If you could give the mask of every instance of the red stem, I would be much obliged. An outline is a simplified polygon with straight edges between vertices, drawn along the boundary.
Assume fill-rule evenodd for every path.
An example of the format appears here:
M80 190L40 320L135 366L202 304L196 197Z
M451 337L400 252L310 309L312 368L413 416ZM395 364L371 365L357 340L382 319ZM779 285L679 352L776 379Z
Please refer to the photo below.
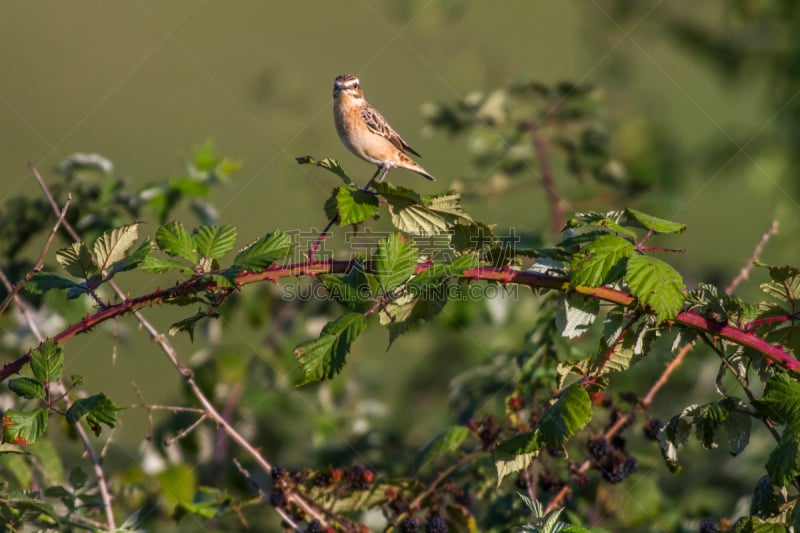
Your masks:
M185 296L216 288L214 281L205 277L195 277L167 289L162 289L106 307L69 326L53 337L56 342L62 343L81 333L85 332L102 322L151 305L167 302ZM569 290L626 307L632 306L637 300L633 295L620 290L603 287L571 287L567 278L525 271L516 271L505 268L482 267L463 271L462 278L490 280L524 285L534 288L545 288L565 291ZM754 349L788 370L800 372L800 362L780 346L774 345L751 332L701 316L692 311L682 311L670 322L700 329L740 345ZM237 286L266 281L277 281L282 278L325 273L346 273L355 265L355 261L328 260L326 261L299 263L283 266L276 266L256 272L243 272L234 277ZM0 382L18 371L30 360L30 351L16 360L5 364L0 371ZM426 270L431 263L417 265L416 274Z

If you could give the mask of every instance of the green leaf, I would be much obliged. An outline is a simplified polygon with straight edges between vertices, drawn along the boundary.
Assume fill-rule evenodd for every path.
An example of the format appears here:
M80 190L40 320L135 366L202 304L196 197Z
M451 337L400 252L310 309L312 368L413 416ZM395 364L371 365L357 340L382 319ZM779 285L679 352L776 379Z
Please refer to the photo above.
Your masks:
M418 255L417 251L401 234L392 234L386 239L381 239L373 258L375 275L382 290L388 292L408 280L414 272Z
M166 506L169 508L177 504L187 504L192 502L197 488L197 470L193 466L184 464L172 465L154 476L160 485L160 494L166 501Z
M538 453L542 446L541 440L536 432L532 431L516 435L504 441L500 442L493 452L496 471L498 477L497 486L499 486L503 479L508 475L527 468Z
M464 426L453 426L443 433L439 435L430 442L421 453L421 457L419 463L420 470L431 461L443 455L452 453L458 450L461 444L469 434L468 428Z
M762 398L754 400L754 404L760 413L779 425L792 424L800 426L800 384L788 374L782 373L771 377L765 387Z
M685 287L682 277L672 266L659 259L642 255L636 255L628 260L627 271L625 275L625 280L634 296L636 296L641 304L649 306L656 314L659 321L669 320L675 317L681 309Z
M193 340L194 330L199 321L209 318L216 318L219 314L209 312L202 309L199 309L194 315L178 321L171 325L168 331L169 335L174 336L183 331L187 332L192 342Z
M234 259L233 264L245 270L254 271L266 268L272 265L276 261L286 259L292 247L291 237L277 229L275 232L268 234L247 246L238 253Z
M417 325L431 320L443 310L448 301L446 290L439 290L431 288L422 293L408 293L386 305L380 312L379 317L381 325L387 326L390 334L389 343L390 347L399 336L407 332Z
M765 466L768 474L773 484L784 487L790 484L798 474L798 461L800 458L800 435L793 428L788 427L784 432L778 444L771 452Z
M361 305L370 302L371 293L365 279L360 285L353 286L356 281L352 277L344 278L330 274L321 274L316 276L317 280L323 284L327 291L330 298L339 303L351 309L355 309Z
M132 248L139 237L138 228L140 223L134 223L105 231L101 236L96 239L93 245L93 258L98 270L104 270L113 264L122 261L126 256L127 251Z
M123 259L111 265L109 271L109 275L112 276L118 273L134 269L138 267L149 255L152 247L151 242L148 240L143 243L135 250Z
M311 164L330 171L339 177L344 183L346 185L352 184L353 180L346 174L337 160L328 158L317 161L310 156L296 157L297 163L302 165L305 164Z
M557 328L565 338L572 339L579 337L589 329L599 314L599 301L595 298L590 298L574 293L567 295L560 295L556 315L555 323Z
M198 262L197 247L195 241L180 222L174 221L164 225L160 226L156 233L156 242L161 250L165 253L173 257L178 257L187 260L193 265Z
M629 237L634 240L637 236L635 232L620 225L619 220L624 214L624 212L616 211L612 211L606 214L594 212L579 213L575 215L565 223L565 229L572 229L590 227L602 227L612 231Z
M72 244L56 252L56 259L60 266L73 276L82 279L87 279L98 272L98 270L84 242L80 241Z
M190 514L198 516L205 520L209 520L225 513L230 508L232 501L231 497L224 491L214 488L201 486L191 502L179 502L173 514L173 518L178 521L186 514Z
M23 445L33 444L44 436L47 428L48 416L47 410L43 408L39 408L32 411L25 412L11 409L6 411L3 416L4 437L2 441L14 444Z
M634 246L629 240L613 235L602 235L583 248L573 256L571 263L572 270L570 281L570 286L596 287L600 285L612 283L621 277L625 271L626 260L634 254Z
M8 384L9 389L17 395L27 399L45 398L45 388L38 380L26 377L11 379Z
M57 380L60 376L64 365L64 355L62 347L51 339L49 339L31 351L30 366L35 378L41 383L46 383Z
M166 259L148 255L142 262L140 266L140 270L151 273L157 274L167 272L171 270L177 270L190 275L194 273L193 269L188 267L183 263L174 259Z
M379 206L378 197L374 194L363 191L351 185L350 185L335 188L332 195L325 203L325 213L331 219L339 216L338 225L359 224L374 216Z
M86 472L81 468L76 466L71 469L69 474L68 481L70 485L73 489L77 490L85 486L88 476Z
M25 286L28 291L35 294L40 294L50 290L65 289L70 289L81 288L80 284L73 281L58 274L49 272L37 272Z
M101 424L104 424L110 428L114 428L116 424L117 413L121 410L103 392L95 395L75 401L66 413L66 419L69 424L74 425L85 416L88 423L95 435L99 435L101 431Z
M624 217L623 224L630 226L636 226L653 232L662 234L681 233L686 230L687 225L655 217L633 209L628 208L624 212Z
M545 411L536 427L536 433L545 444L561 449L564 445L565 441L577 431L582 428L591 420L592 414L591 402L588 393L579 383L570 386L559 394L557 401Z
M350 312L325 326L317 339L305 342L297 346L294 352L303 371L303 380L297 385L302 385L326 378L330 379L341 371L352 344L359 335L365 330L367 322L363 314Z
M193 231L192 236L196 244L197 253L202 257L213 259L219 259L232 250L235 244L237 234L235 226L200 226Z

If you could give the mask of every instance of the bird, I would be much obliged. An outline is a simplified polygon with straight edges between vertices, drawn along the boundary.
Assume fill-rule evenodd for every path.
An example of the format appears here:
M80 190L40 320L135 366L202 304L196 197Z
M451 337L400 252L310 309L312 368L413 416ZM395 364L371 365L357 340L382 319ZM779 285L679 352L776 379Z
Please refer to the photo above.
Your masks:
M365 100L358 77L346 74L335 77L333 92L333 111L337 132L343 144L355 155L368 162L378 166L367 187L371 184L380 173L378 181L382 182L392 168L403 168L417 173L434 182L434 177L420 165L406 154L410 153L422 157L394 131L383 116Z

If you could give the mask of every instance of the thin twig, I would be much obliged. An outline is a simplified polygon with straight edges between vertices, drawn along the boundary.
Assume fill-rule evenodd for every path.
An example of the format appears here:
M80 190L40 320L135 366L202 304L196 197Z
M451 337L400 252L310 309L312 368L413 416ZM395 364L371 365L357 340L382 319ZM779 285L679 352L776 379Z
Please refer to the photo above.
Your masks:
M106 526L109 531L114 531L116 528L112 505L110 492L106 481L104 472L101 461L94 450L90 440L82 424L78 422L74 426L86 453L93 466L98 483L98 487L106 517ZM18 294L14 294L13 299L22 312L29 327L41 344L45 339L37 327L32 313L25 302L20 298ZM64 390L62 398L69 408L71 404L62 381L59 379L55 382L51 383L51 386L55 385ZM0 276L7 289L11 290L9 281L4 274L0 270ZM59 217L62 222L64 217Z
M777 234L779 227L779 222L774 219L769 230L763 234L761 239L754 249L753 253L747 262L742 268L739 273L731 282L725 290L726 294L732 294L743 280L748 279L751 270L762 253L765 246L772 237Z
M11 289L6 297L0 305L0 316L4 313L24 285L32 279L34 275L42 269L46 255L60 226L63 222L71 201L71 194L68 194L66 202L61 210L61 214L52 228L43 248L40 252L39 256L33 268L27 272L25 276Z
M329 221L323 230L315 240L309 250L308 256L311 263L315 262L315 255L319 247L327 236L330 229L334 223L340 219L338 214Z
M548 204L550 209L551 229L555 235L559 235L564 226L564 208L555 186L555 179L549 153L549 143L546 137L540 133L537 129L532 129L531 133L541 173L541 178L546 192Z
M176 351L167 338L150 323L138 309L132 312L144 329L149 333L184 379L192 393L203 407L208 417L215 423L221 426L225 431L266 473L271 473L272 465L219 413L195 381L190 370L181 364ZM287 494L287 500L292 501L312 518L319 520L321 525L328 526L328 521L318 512L316 508L306 501L297 493ZM56 214L61 217L60 210L47 186L35 167L31 165L32 171L49 201ZM68 221L64 220L62 225L76 241L81 241L80 237ZM128 299L126 295L112 279L109 284L115 292L125 303ZM110 511L110 500L107 507ZM105 479L101 482L105 485Z
M182 430L175 435L169 438L165 438L163 442L164 446L170 446L188 435L203 423L206 420L207 416L205 413L195 421L187 427Z

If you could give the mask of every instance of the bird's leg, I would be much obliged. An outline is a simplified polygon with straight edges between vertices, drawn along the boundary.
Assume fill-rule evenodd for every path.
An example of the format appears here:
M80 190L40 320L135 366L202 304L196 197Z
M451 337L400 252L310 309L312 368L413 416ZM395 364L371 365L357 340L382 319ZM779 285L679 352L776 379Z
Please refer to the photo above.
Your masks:
M391 167L388 165L387 165L384 167L384 171L378 181L381 182L383 182L389 171Z
M365 192L370 192L369 190L375 180L375 179L384 167L383 166L379 166L376 171L368 182L366 186L362 189ZM383 177L382 179L378 181L382 181Z

